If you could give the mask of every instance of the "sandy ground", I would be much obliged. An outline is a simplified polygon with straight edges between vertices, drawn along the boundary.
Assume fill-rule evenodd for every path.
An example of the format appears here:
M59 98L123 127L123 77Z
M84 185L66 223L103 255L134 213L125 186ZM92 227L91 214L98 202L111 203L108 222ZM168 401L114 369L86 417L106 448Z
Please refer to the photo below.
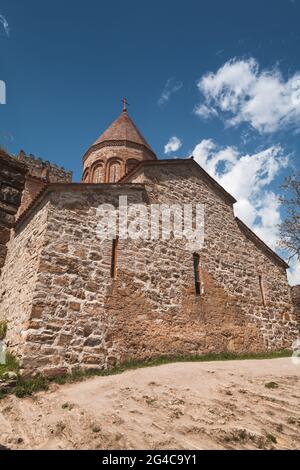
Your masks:
M179 363L130 371L117 376L90 379L84 382L65 386L52 385L50 391L40 393L31 398L21 399L11 396L0 401L0 445L15 449L205 449L300 449L300 365L294 366L289 358L276 360L199 363ZM274 388L267 388L264 384L275 382Z

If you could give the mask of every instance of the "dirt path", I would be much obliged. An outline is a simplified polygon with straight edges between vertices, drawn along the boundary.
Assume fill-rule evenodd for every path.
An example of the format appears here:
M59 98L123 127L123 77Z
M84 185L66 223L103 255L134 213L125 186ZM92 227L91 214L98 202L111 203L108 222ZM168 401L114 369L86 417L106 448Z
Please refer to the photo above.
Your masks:
M122 375L91 379L81 383L62 386L52 385L51 391L39 393L34 398L20 399L11 396L0 401L0 445L16 449L232 449L254 449L259 448L300 449L300 366L294 366L289 358L276 360L199 363L179 363L127 372ZM264 385L274 381L269 388Z

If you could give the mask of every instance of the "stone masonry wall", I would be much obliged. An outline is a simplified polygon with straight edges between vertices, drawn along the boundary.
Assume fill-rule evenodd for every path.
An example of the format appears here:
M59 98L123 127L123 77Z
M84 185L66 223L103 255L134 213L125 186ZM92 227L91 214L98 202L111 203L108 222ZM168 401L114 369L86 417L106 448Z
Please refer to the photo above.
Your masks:
M240 316L258 327L265 347L278 349L291 346L292 339L297 335L297 323L293 310L293 305L285 268L281 267L262 250L258 249L241 230L235 219L232 205L224 201L209 184L199 177L192 165L182 173L182 165L167 165L163 167L156 165L145 167L143 174L131 177L132 182L145 183L151 202L179 203L200 202L205 204L205 244L200 253L203 273L204 277L208 276L216 287L225 295L232 299L236 309L240 310ZM214 301L221 314L223 302L216 298L211 296L207 286L203 301L209 304ZM262 277L266 306L263 306L258 276Z
M4 267L0 277L0 320L6 319L8 323L7 345L11 351L21 358L23 354L25 338L25 332L28 328L28 323L33 307L33 293L37 286L38 271L40 260L41 252L44 246L44 241L47 216L47 207L44 207L31 218L29 223L22 228L16 236L12 236L8 244L8 253Z
M111 286L111 241L100 243L96 236L97 223L96 210L100 203L113 203L117 206L119 194L123 194L124 188L118 185L101 187L75 185L75 188L63 192L58 187L32 216L18 227L15 236L10 245L9 255L1 281L3 286L0 301L0 318L4 316L9 320L8 338L9 347L19 356L26 371L42 370L45 374L60 373L73 366L90 366L92 359L102 366L109 360L111 345L99 346L105 337L110 321L105 306L105 298ZM141 204L143 187L135 189L126 188L126 192L131 200ZM20 345L16 344L16 340L21 333Z
M25 164L28 170L26 177L25 186L20 207L19 208L16 218L18 219L31 203L45 187L49 183L72 183L72 171L67 171L63 168L44 160L40 158L37 158L31 154L28 156L21 149L17 160Z
M15 214L16 214L21 201L21 197L25 182L26 167L8 155L4 150L0 149L0 273L5 261L7 250L6 245L10 237L10 231L14 224L15 220Z
M89 368L105 368L130 359L142 360L165 355L202 354L210 352L254 352L272 349L290 348L298 332L285 270L280 264L253 244L241 230L234 217L232 205L207 182L192 165L153 165L145 168L143 174L131 177L134 184L106 185L74 185L48 190L38 212L36 207L30 218L23 221L9 249L10 260L16 260L15 270L18 270L18 250L23 251L41 225L44 231L38 235L37 258L34 262L28 258L27 268L32 274L28 295L22 314L22 324L16 317L8 333L8 341L14 341L15 335L12 331L22 330L22 344L19 350L26 373L40 371L47 375L59 374L76 367ZM97 208L103 201L118 206L118 195L128 195L130 203L205 203L205 244L199 252L204 293L199 297L195 295L193 260L193 252L183 240L119 240L116 279L111 278L112 241L101 242L97 237ZM0 318L5 312L9 320L13 316L15 302L22 306L23 291L16 292L20 277L16 279L7 268L5 283L11 285L11 292L4 292L0 304ZM259 283L260 274L264 285L266 306L263 305ZM37 217L42 217L43 222L38 222Z
M294 304L295 314L298 320L298 324L300 325L300 285L299 285L292 287L292 292L293 302Z

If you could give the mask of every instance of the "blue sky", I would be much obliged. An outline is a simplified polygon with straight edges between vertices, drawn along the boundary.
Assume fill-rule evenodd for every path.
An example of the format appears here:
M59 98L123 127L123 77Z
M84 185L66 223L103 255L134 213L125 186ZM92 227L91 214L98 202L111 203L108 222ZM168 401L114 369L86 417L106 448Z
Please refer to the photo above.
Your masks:
M299 139L300 113L293 88L298 87L300 32L300 0L245 1L227 0L189 0L185 2L171 0L144 2L135 0L107 2L96 0L76 1L0 0L0 13L7 21L9 30L0 22L0 79L6 82L8 103L0 106L0 144L13 153L24 150L73 170L75 181L81 178L81 157L88 147L121 111L121 98L126 95L131 105L128 111L159 157L166 157L164 150L171 137L176 137L174 152L168 152L167 157L196 155L196 159L241 200L238 215L244 211L246 222L274 247L277 235L276 223L283 214L272 195L277 195L282 178L299 165L300 143ZM256 165L253 177L255 192L243 192L245 174ZM233 181L240 181L239 188ZM266 163L270 166L265 174Z

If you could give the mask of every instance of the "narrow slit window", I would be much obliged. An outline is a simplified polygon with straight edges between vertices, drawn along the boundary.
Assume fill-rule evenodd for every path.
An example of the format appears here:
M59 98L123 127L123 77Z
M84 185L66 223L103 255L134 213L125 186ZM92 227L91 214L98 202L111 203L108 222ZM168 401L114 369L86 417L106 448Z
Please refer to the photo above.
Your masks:
M262 275L259 275L259 282L261 297L263 306L265 307L266 306L266 302L264 288L263 280Z
M200 257L198 254L194 254L193 258L194 264L194 272L195 288L195 292L197 296L200 296L201 294L201 285L200 266Z
M118 238L117 238L113 240L112 246L112 250L111 269L111 278L114 279L116 278L117 274L117 263L118 245Z

